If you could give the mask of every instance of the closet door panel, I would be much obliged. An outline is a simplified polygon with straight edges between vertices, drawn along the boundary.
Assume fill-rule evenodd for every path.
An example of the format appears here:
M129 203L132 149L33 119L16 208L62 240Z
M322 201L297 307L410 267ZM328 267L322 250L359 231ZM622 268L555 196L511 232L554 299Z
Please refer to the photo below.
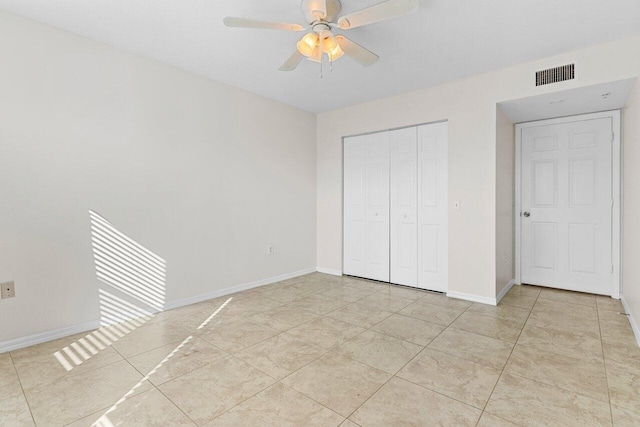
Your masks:
M389 205L390 201L389 186L390 173L389 136L388 132L365 135L366 167L366 190L365 194L366 224L365 232L366 238L365 273L363 277L388 282L390 277L389 250Z
M383 133L344 138L344 217L343 270L344 274L389 282L389 150L388 131Z
M417 128L413 127L389 132L390 148L391 182L390 207L390 235L391 249L390 260L391 264L390 277L391 283L417 287L418 278L417 269L417 160Z
M417 156L418 164L418 274L418 287L443 292L447 291L448 275L448 135L448 125L446 122L421 126L417 128L418 138Z
M364 277L366 270L365 266L366 238L365 176L365 164L366 156L365 137L353 137L344 139L344 216L343 269L344 274Z

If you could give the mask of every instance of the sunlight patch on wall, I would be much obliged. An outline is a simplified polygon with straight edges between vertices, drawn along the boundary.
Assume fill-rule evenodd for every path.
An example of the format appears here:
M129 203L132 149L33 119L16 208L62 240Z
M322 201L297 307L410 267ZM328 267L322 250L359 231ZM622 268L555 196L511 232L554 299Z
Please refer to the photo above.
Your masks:
M166 283L166 261L160 257L115 228L111 223L94 211L89 211L91 226L91 239L96 275L100 283L98 293L100 316L100 328L54 354L55 359L68 371L88 360L99 352L147 322L153 317L153 313L163 311L165 307Z
M93 211L90 211L91 223L91 234L96 274L101 282L120 291L143 304L158 310L164 309L166 291L166 262L158 256L121 232L105 219Z

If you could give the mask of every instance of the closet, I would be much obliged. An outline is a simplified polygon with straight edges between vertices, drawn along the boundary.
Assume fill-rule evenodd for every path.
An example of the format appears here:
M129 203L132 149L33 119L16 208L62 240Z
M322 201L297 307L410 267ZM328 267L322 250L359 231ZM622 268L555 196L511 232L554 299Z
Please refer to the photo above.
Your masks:
M447 140L448 124L443 122L344 138L343 265L344 274L387 282L443 292L447 290L448 250L447 246L448 184Z

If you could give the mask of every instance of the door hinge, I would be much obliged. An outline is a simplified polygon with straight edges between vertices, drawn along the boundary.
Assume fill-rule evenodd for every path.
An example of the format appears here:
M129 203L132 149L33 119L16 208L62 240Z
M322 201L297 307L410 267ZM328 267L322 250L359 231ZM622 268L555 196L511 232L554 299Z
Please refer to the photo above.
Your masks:
M614 266L612 263L611 268L611 272L613 275L614 271Z
M614 205L614 199L611 199L611 206L613 209Z
M614 132L611 132L611 142L614 142L615 136Z

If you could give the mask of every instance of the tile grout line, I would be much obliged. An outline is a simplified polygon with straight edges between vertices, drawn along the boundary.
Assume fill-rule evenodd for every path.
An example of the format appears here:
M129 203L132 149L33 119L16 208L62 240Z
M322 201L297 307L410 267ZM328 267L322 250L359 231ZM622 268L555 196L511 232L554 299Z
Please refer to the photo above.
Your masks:
M67 422L63 425L64 427L69 426L77 422L94 414L95 413L101 412L105 412L110 409L113 405L114 404L107 406L100 409L91 414L86 415L82 416L79 418L72 421ZM154 389L150 389L139 393L134 396L131 396L131 398L140 396L149 392L153 390ZM98 419L104 415L103 413ZM129 400L129 398L126 399ZM95 420L94 423L95 425Z
M607 392L609 403L609 410L612 424L613 422L613 410L612 406L610 388L609 383L609 379L607 369L607 365L605 355L604 342L602 338L602 326L600 320L600 315L597 297L596 299L596 313L598 321L598 328L600 336L600 341L602 352L602 360L604 369L606 385L607 385Z
M271 378L274 378L272 376L251 365L235 356L234 354L222 349L200 336L193 338L198 338L218 349L222 350L226 355L202 366L193 370L189 371L170 379L162 384L163 385L217 362L227 358L232 358L246 364L259 371ZM196 421L191 418L181 407L168 396L157 386L148 379L147 380L150 384L164 396L190 420L196 425L200 425ZM263 391L277 383L278 381L276 378L276 382L272 383L266 387L262 389L230 408L229 408L217 416L205 422L204 424L208 423ZM277 334L236 351L235 353L237 353L279 335L285 331L281 331ZM124 358L132 367L144 377L145 375L131 364L128 359ZM269 309L264 311L253 313L250 315L259 314L271 310ZM265 297L260 297L280 303L282 302ZM251 321L247 316L241 316L244 318ZM162 347L161 346L149 351L152 351ZM282 307L287 304L282 305L274 308ZM257 322L253 323L262 324Z
M422 351L428 347L428 345L436 339L449 328L452 323L472 306L473 304L468 305L458 316L427 344L414 356L408 361L394 374L390 374L390 378L386 381L379 387L361 404L353 411L346 418L351 421L350 417L362 407L375 395L387 384L394 378L397 378L401 380L405 380L403 378L397 377L397 373L399 372L416 358ZM421 386L416 384L416 385L430 391L434 391ZM417 301L425 297L422 297L415 301ZM438 394L442 395L441 393L435 392ZM450 398L448 395L444 397ZM445 298L449 298L446 295ZM364 364L368 367L369 365ZM357 363L362 363L361 361ZM378 368L373 368L376 369ZM455 400L457 399L452 399ZM472 405L467 405L470 406Z
M281 379L278 379L245 361L231 354L229 356L259 371L270 378L274 380L274 382L263 388L259 390L250 396L225 410L218 415L211 419L207 420L205 424L210 422L220 417L226 413L241 405L247 401L271 387L281 382L286 376ZM300 392L294 389L297 392L312 400L309 396L307 396ZM303 366L303 367L311 363L318 359L315 359ZM325 353L318 357L322 357ZM326 408L326 406L322 405L322 406ZM288 386L283 383L283 385ZM332 410L328 408L327 409Z
M454 329L480 336L497 340L505 342L511 344L515 344L520 335L525 323L522 323L520 329L518 336L515 341L508 340L494 336L484 334L479 332L471 331L457 327L451 325L453 330ZM511 320L501 319L497 317L492 316L481 313L473 312L473 311L469 314L476 314L484 318L488 318L511 323L516 324L521 323Z
M152 387L152 389L146 391L139 394L135 396L131 396L131 398L136 397L151 390L155 389L165 397L170 402L191 421L197 426L199 424L194 420L187 414L172 400L157 386L152 382L150 381L150 377L148 377L149 373L145 374L134 366L128 359L123 357L125 361L135 370L141 374L143 378L147 377L147 381ZM104 409L108 410L113 405ZM216 361L223 359L224 358L217 359ZM136 356L131 356L134 357Z
M83 375L102 369L106 368L126 360L116 349L109 345L121 358L110 363L100 366L95 367L86 371L77 373L66 377L61 377L52 381L52 383L32 388L34 391L34 395L44 392L46 388L47 388L54 384L56 380L64 380L77 377ZM70 422L65 424L65 426L77 421L92 414L88 414ZM23 394L28 405L31 412L31 406L28 401L26 393L23 387ZM14 361L14 367L18 376L20 382L22 387L22 380L21 380ZM13 358L10 354L10 356L13 361Z
M489 402L494 393L496 388L502 377L505 372L506 367L510 359L524 329L534 308L538 301L541 291L539 290L534 303L529 311L529 313L523 324L519 334L512 348L510 353L505 362L498 378L482 410L484 413ZM495 416L494 414L488 413L490 414Z
M196 425L199 424L192 419L174 402L160 390L158 386L151 382L149 377L146 381L150 384L152 388L129 398L138 396L154 389L161 393L166 398L181 412L191 421ZM135 367L128 358L124 356L121 352L111 345L111 348L122 357L122 360L126 361L130 366L144 378L150 374L145 374ZM177 340L170 343L156 347L147 351L130 356L132 358L158 349L167 345L179 342ZM222 357L210 363L214 363L217 361L229 356L229 355L226 351L222 350L227 356ZM105 411L113 407L113 404L100 410ZM171 319L165 319L158 322L159 323L170 321ZM179 326L179 328L188 333L187 329ZM218 349L218 347L206 341L210 345ZM175 378L177 378L193 371L190 371ZM77 421L85 417L80 417ZM186 341L186 338L181 341Z
M562 392L572 394L591 400L607 405L607 401L595 398L580 392L569 390L550 384L538 380L525 377L519 374L509 373L509 375L522 379L547 387L555 389Z
M157 386L153 385L156 390L161 394L170 402L181 412L185 415L185 417L194 423L194 425L198 426L199 424L194 420L178 405L168 396Z
M127 400L134 397L137 397L154 389L161 393L189 419L197 425L197 423L190 418L183 410L170 399L154 384L148 379L146 381L150 384L152 388L137 394L129 397ZM144 378L146 375L134 366L122 353L112 346L111 346L114 351L120 355L123 359L113 363L125 361L136 371ZM113 404L105 407L96 412L106 411L112 407L113 407ZM80 420L85 417L91 415L91 414L84 416L79 418L67 424L68 425ZM129 357L135 357L148 352L143 352ZM148 351L153 351L164 346L160 346ZM178 341L173 342L165 345L169 345ZM216 360L221 360L222 358Z
M554 388L563 392L570 393L580 396L602 403L606 404L607 401L596 398L581 392L576 391L567 389L554 384L550 384L537 379L533 379L520 374L512 373L508 373L510 375L548 387ZM559 356L566 357L571 357L580 358L577 356L566 355L562 353L558 353L553 350L545 350L547 353L552 354ZM535 349L535 346L531 346L527 344L519 344L516 342L515 344L522 346L527 348L531 348ZM539 326L531 325L537 328L548 329ZM542 298L543 301L551 301L550 299L546 299ZM575 318L582 319L582 317L570 316ZM559 301L566 305L570 303ZM551 300L556 302L559 300Z
M564 388L560 387L537 380L525 377L521 375L515 374L509 374L529 381L531 381L540 384L547 387L551 387L561 391L571 393L580 396L585 397L592 400L606 404L607 402L600 400L579 392L568 390ZM532 308L531 312L535 306L538 301L539 297L536 297L536 302ZM548 299L542 298L543 301L551 301ZM569 304L566 302L561 301L563 304ZM501 373L500 380L504 373L504 368L502 375ZM511 355L510 355L506 362L510 359ZM531 314L527 317L527 321ZM557 354L550 351L550 353ZM556 301L558 300L550 300L552 301ZM558 354L561 356L563 354ZM524 326L526 326L526 322L525 324ZM493 395L493 391L492 393L491 395ZM495 415L490 413L491 415ZM515 344L514 347L515 350ZM505 366L506 369L506 363ZM495 386L494 389L495 392ZM517 341L516 344L517 346ZM519 344L522 345L524 344ZM513 349L512 352L513 354ZM496 385L497 387L497 382Z
M328 407L317 401L311 397L304 393L293 388L282 382L286 378L292 375L301 370L305 367L309 365L323 357L333 352L340 346L350 341L368 331L374 326L380 323L396 313L394 312L390 315L372 325L372 326L368 328L364 328L358 325L338 319L331 318L327 315L333 312L337 311L349 305L354 304L361 299L352 302L348 302L346 305L336 309L328 312L315 318L286 330L282 331L281 334L286 333L291 330L310 322L319 318L328 318L333 320L337 320L355 326L362 328L363 330L357 334L329 349L314 359L302 366L286 375L280 379L276 379L276 382L246 399L234 406L228 409L216 417L213 419L215 419L221 416L225 413L228 412L258 394L270 387L278 383L281 383L285 386L289 388L320 405L325 408L331 411L348 420L348 418L351 414L349 416L345 417ZM347 356L343 356L349 359L368 367L384 372L382 370L375 368L356 360L352 359ZM259 370L269 377L273 378L272 376L264 372L258 368L243 360L238 358L241 362L246 363L254 368ZM379 292L375 292L371 294L364 297L363 298L377 293ZM254 344L255 345L267 340L263 340L258 343ZM252 347L253 345L246 347L247 348ZM384 309L379 311L385 311ZM274 337L270 337L269 339ZM209 420L209 422L213 420Z
M232 358L248 365L275 380L275 382L260 390L246 399L240 402L212 419L207 421L207 423L220 416L270 387L279 382L280 381L245 361L235 356L235 354L249 348L282 334L287 331L311 321L315 319L309 319L309 320L286 330L278 330L274 328L279 333L242 348L234 352L229 352L208 341L205 337L201 336L194 337L202 340L217 349L223 351L226 355L202 366L177 376L166 381L162 385L175 380L226 358ZM198 423L186 414L178 404L177 404L157 386L149 381L152 385L155 388L191 420L197 425ZM282 304L282 305L262 311L260 311L250 314L253 315L260 314L274 309L286 306L287 304L271 298L260 296L260 297ZM250 319L246 316L241 316L248 320L257 324L264 325L263 323L257 322ZM134 369L142 374L135 366ZM158 350L156 348L149 351Z
M8 352L10 360L11 360L13 368L21 388L22 394L23 397L27 405L32 420L34 424L34 426L37 426L33 412L31 408L31 404L30 404L23 386L22 381L14 360L13 357L12 352Z
M295 370L289 373L283 377L279 379L273 377L265 372L245 361L241 359L237 358L240 361L249 365L263 373L268 376L275 379L275 382L269 386L255 394L229 409L225 411L225 412L214 418L215 419L243 403L247 400L251 398L270 387L276 384L281 383L285 386L313 401L325 408L335 413L344 418L345 417L317 401L311 397L293 388L282 382L286 378L292 375L307 366L334 351L338 346L344 344L342 343L329 349L321 348L327 351ZM297 327L297 326L294 327L282 332L283 334Z
M503 342L509 344L516 344L509 341L502 340L497 338L488 336L478 333L459 329L453 326L453 323L473 306L473 304L471 304L459 315L448 325L446 325L444 330L439 333L436 337L427 344L427 346L429 345L443 333L447 330L451 329L480 337L493 339L494 340ZM455 355L442 350L431 349L441 353L475 363L492 369L499 370L498 368L485 364L485 363L468 359L459 355ZM490 316L484 316L487 317L492 317Z
M311 397L297 390L282 382L285 377L281 379L277 379L265 373L267 375L275 379L275 382L254 394L241 402L226 410L223 413L206 422L210 422L218 418L249 400L268 389L278 384L281 384L285 387L297 393L321 406L326 409L336 414L341 417L346 419L344 416L338 413L334 410L317 401Z
M480 421L485 413L490 415L501 420L519 427L525 427L525 425L516 423L505 418L485 411L483 410L480 418L476 424L476 427L479 425Z
M282 382L282 380L324 356L334 350L336 348L334 347L330 349L322 348L325 352L299 368L291 372L280 379L276 378L269 374L254 366L250 363L234 355L235 354L264 342L275 337L286 333L291 330L303 325L311 322L319 318L324 317L324 315L316 315L317 317L308 320L302 323L285 330L279 330L278 334L272 336L243 348L233 353L228 353L227 357L231 357L261 372L271 378L275 380L274 382L238 403L227 409L207 422L208 423L216 419L252 398L258 394L275 385L281 383L285 386L306 397L327 409L337 414L336 412L297 390L293 389ZM172 381L186 374L186 373L168 381L166 382ZM284 303L281 307L289 304ZM295 307L303 310L305 310L298 307ZM263 324L258 322L254 323ZM319 348L321 346L315 346ZM203 367L196 369L197 370Z
M53 379L50 383L46 383L42 385L38 385L33 387L28 390L35 392L31 394L37 394L42 392L45 388L50 386L54 383L59 380L71 378L89 373L89 372L108 367L121 361L125 358L123 356L122 359L112 361L103 365L97 366L82 372L75 371L77 373L70 373L74 371L70 371L64 372L63 375L58 378ZM32 357L29 359L37 359L43 356L52 356L47 352ZM62 340L69 337L63 337L48 342L37 344L30 347L33 347L44 344L47 344L54 341ZM14 360L14 364L16 372L19 375L17 367ZM85 332L87 333L82 333L83 336L91 333L89 332ZM115 351L111 344L105 347L111 347ZM10 351L12 352L7 352L8 355L15 351ZM74 370L78 366L82 366L80 365L74 366ZM118 355L120 355L117 351Z
M217 346L213 343L207 340L204 335L194 336L194 338L199 339L203 341L217 349L218 349L225 353L225 356L221 357L192 370L179 375L164 382L160 386L198 370L203 368L209 365L217 362L223 359L231 357L243 363L247 364L253 368L258 370L268 376L272 378L272 376L264 372L258 368L235 356L235 354L254 346L262 343L277 336L287 332L292 329L296 328L314 320L322 316L319 316L313 319L310 319L300 324L288 329L284 330L279 330L272 328L278 332L277 334L271 336L251 344L247 346L232 352L223 349ZM157 350L159 348L164 347L162 346L150 350L131 356L132 357L136 357L142 354ZM260 325L269 326L262 323L257 322L247 318L247 320ZM261 314L272 309L269 309L264 311L258 312L251 314ZM140 373L144 376L141 371L134 367L134 369ZM287 304L283 304L283 305L273 308L277 308L285 306ZM128 359L122 356L124 360L127 360L131 364ZM175 341L172 343L176 343L179 341ZM153 383L154 387L158 388ZM172 344L170 343L165 345ZM280 380L276 380L276 382Z

